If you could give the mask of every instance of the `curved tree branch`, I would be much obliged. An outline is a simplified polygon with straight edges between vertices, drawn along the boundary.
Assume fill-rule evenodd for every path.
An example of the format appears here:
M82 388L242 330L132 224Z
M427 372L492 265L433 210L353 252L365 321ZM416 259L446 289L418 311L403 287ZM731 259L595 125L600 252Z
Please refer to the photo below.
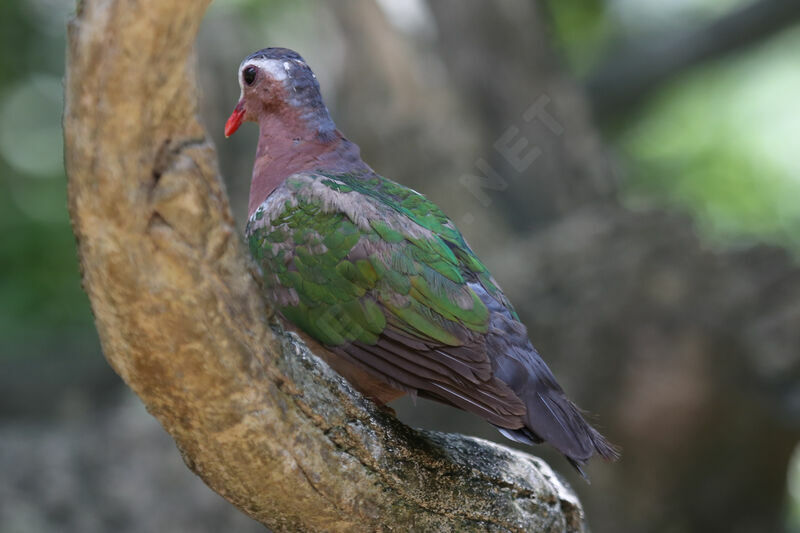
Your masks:
M208 1L148 0L137 1L84 0L70 25L64 125L70 214L78 244L84 287L89 296L106 358L175 440L188 466L216 491L253 518L276 530L374 531L383 529L580 531L583 527L582 509L572 493L541 460L469 437L415 432L374 408L293 336L274 327L234 225L211 142L197 118L197 95L190 55L195 35Z

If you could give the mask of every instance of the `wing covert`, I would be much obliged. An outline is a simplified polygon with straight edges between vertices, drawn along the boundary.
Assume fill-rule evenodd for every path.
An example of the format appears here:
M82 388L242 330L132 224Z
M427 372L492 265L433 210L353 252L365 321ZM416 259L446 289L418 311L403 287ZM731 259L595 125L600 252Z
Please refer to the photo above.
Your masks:
M255 213L247 229L250 251L263 268L266 288L284 316L334 352L408 392L438 399L478 414L499 426L519 428L526 408L510 388L494 377L484 338L489 326L489 310L466 281L479 278L485 271L454 228L435 206L413 191L379 178L371 184L329 176L304 174L291 177Z

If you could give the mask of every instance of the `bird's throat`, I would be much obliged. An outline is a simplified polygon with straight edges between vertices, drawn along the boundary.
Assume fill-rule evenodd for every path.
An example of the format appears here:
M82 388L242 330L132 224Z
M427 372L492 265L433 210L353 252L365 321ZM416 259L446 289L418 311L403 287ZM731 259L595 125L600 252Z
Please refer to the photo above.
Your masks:
M317 124L305 122L297 116L273 114L262 118L259 123L260 134L251 183L248 211L249 217L287 177L300 172L314 170L341 172L354 171L367 167L361 160L358 146L344 138L338 130L323 130Z

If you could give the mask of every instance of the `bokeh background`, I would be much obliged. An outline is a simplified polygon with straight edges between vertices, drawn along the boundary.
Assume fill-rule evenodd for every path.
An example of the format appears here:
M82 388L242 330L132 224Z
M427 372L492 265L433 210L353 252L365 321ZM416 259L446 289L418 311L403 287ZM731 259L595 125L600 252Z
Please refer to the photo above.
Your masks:
M288 0L216 0L208 12L197 46L204 119L219 149L221 167L238 220L243 223L256 131L251 124L226 141L221 127L238 98L236 71L242 56L267 45L296 48L315 69L335 120L378 172L427 194L454 219L516 305L535 342L575 400L596 415L598 426L624 450L620 464L591 463L591 486L578 479L563 459L545 448L534 449L574 484L594 532L800 532L800 246L800 9L796 0L509 0L495 3L448 0L351 0L334 3ZM183 466L173 443L104 362L81 286L67 210L60 125L65 25L74 5L66 0L3 0L0 4L0 520L0 533L262 531L206 487ZM394 407L408 424L502 440L494 430L474 417L422 401L415 406L402 400ZM522 159L503 157L503 150L519 141Z

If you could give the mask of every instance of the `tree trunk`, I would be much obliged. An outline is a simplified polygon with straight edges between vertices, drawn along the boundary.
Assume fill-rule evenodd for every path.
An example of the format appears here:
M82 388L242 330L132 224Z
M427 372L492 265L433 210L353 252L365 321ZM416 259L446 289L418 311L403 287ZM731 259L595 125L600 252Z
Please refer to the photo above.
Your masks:
M271 320L271 307L262 299L256 275L243 250L219 175L214 148L196 117L198 98L191 55L192 44L208 0L83 0L69 29L64 126L70 214L78 245L84 287L90 298L103 350L109 362L173 437L187 465L213 489L251 517L275 530L354 531L398 530L453 531L583 531L582 508L568 487L539 459L483 441L455 435L416 432L402 425L356 393L293 335L281 332Z

